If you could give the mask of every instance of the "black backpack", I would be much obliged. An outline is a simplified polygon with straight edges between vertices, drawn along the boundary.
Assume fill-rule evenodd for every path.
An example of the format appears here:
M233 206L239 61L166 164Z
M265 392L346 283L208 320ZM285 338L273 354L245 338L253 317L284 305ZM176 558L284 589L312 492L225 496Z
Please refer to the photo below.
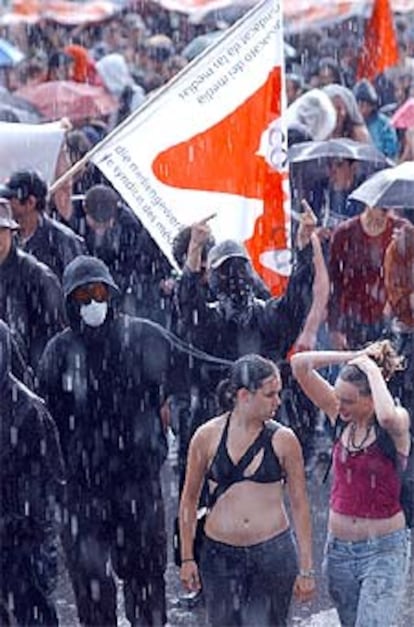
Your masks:
M399 469L401 483L400 502L405 516L407 528L414 528L414 436L410 433L410 448L406 468L403 470ZM385 429L381 427L379 423L375 420L375 428L377 436L377 441L380 448L387 457L392 460L395 466L398 467L398 454L394 442L391 437ZM339 440L347 424L338 418L332 430L332 439L334 444ZM332 454L324 477L322 482L326 482L332 463Z

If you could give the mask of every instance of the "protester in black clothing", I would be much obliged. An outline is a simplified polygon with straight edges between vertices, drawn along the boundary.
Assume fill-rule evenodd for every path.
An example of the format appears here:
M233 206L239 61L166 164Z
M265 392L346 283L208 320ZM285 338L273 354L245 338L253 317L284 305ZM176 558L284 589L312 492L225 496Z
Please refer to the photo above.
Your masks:
M13 239L13 233L18 230L18 224L13 220L10 205L3 200L0 204L0 318L8 323L24 359L29 366L35 368L42 352L48 340L58 331L62 329L65 323L64 303L61 287L57 278L49 268L21 250Z
M20 228L19 235L22 249L32 254L40 261L46 264L60 279L67 264L78 255L86 252L85 244L82 239L66 226L47 215L45 211L48 189L46 184L37 172L26 170L14 172L8 182L0 188L0 196L10 200L14 218L18 223Z
M12 340L10 332L4 322L0 321L0 432L1 436L0 469L1 476L0 489L0 608L1 625L17 625L23 627L42 625L50 627L58 624L57 614L52 597L57 581L57 520L58 508L64 481L64 468L56 427L41 399L36 396L11 374L12 362Z
M167 452L166 440L160 418L160 409L168 392L170 353L164 330L156 324L119 313L116 304L118 288L104 263L93 257L80 256L65 269L63 284L70 327L50 340L43 355L38 372L41 390L58 425L68 471L68 515L63 537L68 567L74 588L80 621L83 625L116 626L116 586L107 566L109 555L114 570L124 582L126 616L132 625L164 625L166 620L164 570L166 566L166 542L163 505L159 472Z
M194 226L185 268L178 286L178 299L182 327L186 329L189 342L215 356L234 361L241 356L254 352L269 358L278 363L285 361L290 350L298 339L304 340L303 328L313 302L318 299L322 305L328 293L328 280L319 242L312 234L312 246L309 242L309 234L304 238L305 231L309 228L303 223L299 226L297 238L301 243L301 249L296 250L292 274L284 296L262 300L256 297L254 290L254 272L244 247L231 240L222 242L210 250L207 260L208 285L216 300L207 301L199 287L198 271L201 266L201 248L210 231L204 222ZM197 407L192 431L215 413L211 411L215 404L215 389L221 375L218 368L202 364L200 371L199 386L204 392L200 395L203 405ZM281 364L285 387L284 396L292 392L293 384L289 385L290 371L288 364ZM282 402L282 410L286 415L286 423L295 428L298 422L290 411L291 404ZM313 294L315 276L316 284L320 283L322 275L324 284L317 295ZM315 336L318 324L317 319L313 330ZM311 424L310 432L314 432Z
M193 235L190 253L179 285L178 296L180 311L184 324L194 334L196 346L203 344L203 349L212 354L229 359L236 359L241 355L254 351L270 357L275 361L283 360L299 335L312 301L312 291L314 272L312 260L314 254L319 256L320 246L316 239L312 239L312 247L309 243L296 252L293 270L285 295L264 301L255 297L253 287L253 273L249 258L243 247L230 239L220 243L209 252L207 263L209 287L216 297L214 302L208 303L200 297L198 289L198 276L197 257L200 253L205 234L199 228ZM319 257L317 263L323 263Z
M100 184L92 187L86 194L84 205L85 219L79 223L79 232L84 235L89 252L104 261L108 267L120 290L121 306L126 313L151 319L165 326L169 326L169 317L171 306L171 291L168 284L171 268L169 263L149 234L131 210L122 203L117 193L109 186Z

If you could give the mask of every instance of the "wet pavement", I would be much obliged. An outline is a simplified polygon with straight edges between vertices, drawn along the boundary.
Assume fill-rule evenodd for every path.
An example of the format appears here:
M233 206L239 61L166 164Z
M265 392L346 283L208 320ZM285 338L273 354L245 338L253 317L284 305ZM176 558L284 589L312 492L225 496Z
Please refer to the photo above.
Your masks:
M314 554L318 588L314 600L303 605L293 602L289 624L293 627L339 627L340 625L336 612L333 608L326 587L326 581L321 572L324 542L326 530L329 484L322 481L326 464L315 464L308 479L308 485L311 502L314 534ZM207 624L204 608L200 605L190 610L178 603L178 597L183 593L178 577L178 570L173 563L172 549L170 545L169 556L169 564L166 572L169 627L203 627ZM61 627L79 627L71 587L62 564L60 583L57 599ZM177 507L177 480L170 460L163 469L163 481L169 537L172 538L172 526ZM412 557L409 581L402 609L396 627L414 627L414 561ZM129 623L125 617L122 605L122 587L120 582L118 596L119 600L118 627L128 627Z

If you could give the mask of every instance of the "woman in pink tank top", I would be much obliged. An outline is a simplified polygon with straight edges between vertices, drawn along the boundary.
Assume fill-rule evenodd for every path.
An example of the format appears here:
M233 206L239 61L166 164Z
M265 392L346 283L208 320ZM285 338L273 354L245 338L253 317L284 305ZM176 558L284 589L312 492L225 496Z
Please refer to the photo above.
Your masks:
M348 627L388 627L394 622L404 590L410 559L410 543L404 515L399 499L401 486L397 463L387 456L379 440L379 433L385 434L395 448L397 460L402 463L407 459L410 449L409 414L394 402L386 383L395 371L401 367L401 361L389 341L378 341L359 351L314 351L299 353L292 357L292 371L305 393L327 416L338 437L334 442L332 455L333 469L325 563L330 593L338 612L341 625ZM343 364L334 386L321 376L317 369Z

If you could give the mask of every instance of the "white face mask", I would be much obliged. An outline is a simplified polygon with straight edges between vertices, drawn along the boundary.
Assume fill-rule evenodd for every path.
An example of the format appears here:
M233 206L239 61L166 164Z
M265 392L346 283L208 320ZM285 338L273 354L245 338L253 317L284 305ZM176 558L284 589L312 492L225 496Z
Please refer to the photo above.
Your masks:
M89 326L94 327L98 327L102 325L106 318L108 309L108 304L106 301L102 302L98 302L92 299L90 303L86 305L82 305L80 308L80 314L84 322Z

